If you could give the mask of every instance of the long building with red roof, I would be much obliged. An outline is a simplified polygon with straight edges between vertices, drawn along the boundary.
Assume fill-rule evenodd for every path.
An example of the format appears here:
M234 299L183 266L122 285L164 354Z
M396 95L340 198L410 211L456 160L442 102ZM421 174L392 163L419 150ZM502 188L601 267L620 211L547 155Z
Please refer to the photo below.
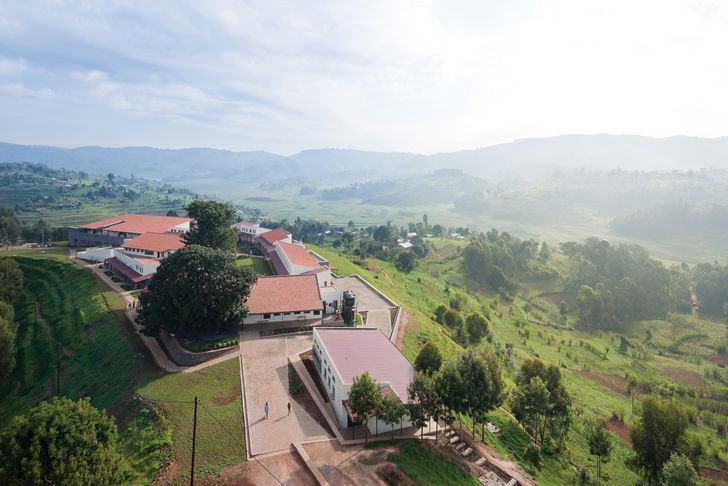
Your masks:
M191 218L136 214L123 214L69 229L69 247L101 247L78 253L79 257L93 258L100 260L99 255L103 255L103 260L106 267L134 288L142 288L155 273L161 261L172 253L184 247L184 234L190 230Z
M107 218L87 224L69 228L68 242L69 246L78 247L120 246L127 240L132 239L147 233L187 233L190 229L192 218L139 214L123 214L118 216Z

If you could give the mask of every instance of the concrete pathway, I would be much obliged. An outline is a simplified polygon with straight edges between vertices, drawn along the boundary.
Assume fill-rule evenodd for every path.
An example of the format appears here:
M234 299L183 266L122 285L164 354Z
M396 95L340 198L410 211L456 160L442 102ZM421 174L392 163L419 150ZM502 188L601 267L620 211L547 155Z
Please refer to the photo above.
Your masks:
M248 435L248 452L252 456L289 448L292 442L297 443L331 438L326 430L289 396L288 354L298 354L311 348L311 335L304 335L258 339L258 332L245 330L240 333L240 347L243 358L243 370L246 428ZM269 419L265 419L264 406L267 400L270 406ZM288 416L287 405L291 402L291 412Z

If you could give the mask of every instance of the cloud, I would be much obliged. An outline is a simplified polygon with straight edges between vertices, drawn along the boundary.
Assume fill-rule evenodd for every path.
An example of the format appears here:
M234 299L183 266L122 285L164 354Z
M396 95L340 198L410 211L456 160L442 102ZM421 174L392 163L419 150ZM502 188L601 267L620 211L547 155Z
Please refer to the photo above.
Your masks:
M27 62L22 59L4 58L0 57L0 77L9 77L17 75L23 72L27 69Z
M52 89L47 88L35 89L20 83L7 83L5 84L0 84L0 94L3 95L22 98L30 98L49 99L53 97L55 93Z
M592 3L577 1L423 1L417 2L308 2L304 9L299 2L114 2L18 3L0 12L0 52L0 76L13 78L3 87L4 96L15 96L38 143L178 146L201 145L241 149L266 149L286 153L317 146L429 152L467 148L524 137L565 133L624 132L661 136L682 133L709 136L722 135L728 103L723 90L728 80L728 60L722 51L728 43L728 16L723 5L704 2L661 1ZM81 114L97 128L91 141L73 125L57 122ZM0 122L0 132L23 129L8 113ZM35 101L22 105L36 91Z

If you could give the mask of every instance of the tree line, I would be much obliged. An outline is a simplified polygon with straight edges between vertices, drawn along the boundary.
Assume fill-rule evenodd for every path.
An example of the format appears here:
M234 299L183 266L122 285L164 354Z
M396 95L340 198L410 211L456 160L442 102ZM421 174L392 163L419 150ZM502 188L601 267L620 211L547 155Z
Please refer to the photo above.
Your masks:
M514 277L519 272L523 273L529 271L535 261L547 261L551 251L549 246L545 242L540 244L534 240L522 240L505 232L500 233L494 229L485 233L478 233L471 237L469 244L462 251L463 262L462 267L466 275L476 282L486 285L495 290L512 291L516 286Z

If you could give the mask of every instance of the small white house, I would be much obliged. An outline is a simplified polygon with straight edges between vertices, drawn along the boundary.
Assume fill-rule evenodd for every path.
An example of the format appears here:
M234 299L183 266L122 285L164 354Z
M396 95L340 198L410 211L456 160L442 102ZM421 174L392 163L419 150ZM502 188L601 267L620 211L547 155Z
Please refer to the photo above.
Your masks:
M348 404L349 391L354 379L366 372L378 383L383 394L395 393L402 403L408 403L407 388L415 375L415 369L390 340L378 328L361 327L349 328L315 327L313 333L313 358L314 362L335 414L340 428L347 428L357 424L357 417L353 417ZM395 424L393 428L374 416L367 421L371 434L386 432L400 428L400 424ZM413 426L406 415L401 424L402 428Z
M237 230L242 241L253 242L255 237L267 232L271 229L261 227L259 223L244 221L242 221L231 226Z

